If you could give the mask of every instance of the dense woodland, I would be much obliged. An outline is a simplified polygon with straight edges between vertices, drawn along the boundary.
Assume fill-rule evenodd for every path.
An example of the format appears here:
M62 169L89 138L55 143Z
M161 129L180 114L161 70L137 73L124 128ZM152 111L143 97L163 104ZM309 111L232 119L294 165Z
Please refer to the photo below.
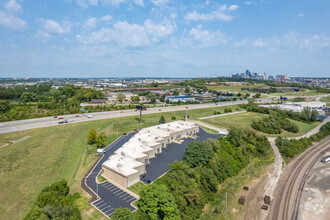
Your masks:
M140 199L137 203L139 210L131 215L129 219L198 219L202 212L204 205L212 201L215 197L218 190L218 186L228 178L239 174L249 163L250 157L254 158L256 157L263 158L270 155L270 145L265 136L257 136L253 131L235 128L231 128L227 137L216 140L210 139L203 142L192 142L186 149L184 156L184 160L181 162L177 161L169 165L169 171L162 177L144 189L140 194ZM116 211L126 216L128 214L123 210ZM120 216L116 215L116 219L120 219Z
M74 195L69 194L69 188L66 181L63 180L55 183L43 189L38 196L31 209L24 218L24 220L47 219L75 220L81 219L81 215L79 209L77 208L76 201L80 196L78 193L72 194Z
M251 125L252 128L259 131L270 134L280 134L282 133L282 129L287 131L289 132L296 133L299 131L299 127L295 124L291 122L287 119L282 117L279 117L275 115L271 115L273 116L266 117L261 119L257 121L253 121Z
M290 139L290 140L280 137L279 136L276 140L276 144L278 147L280 152L285 159L288 160L301 153L313 145L313 142L317 142L323 139L327 136L330 135L330 122L328 122L321 127L320 132L317 133L313 135L308 138L302 138L298 140L294 139Z

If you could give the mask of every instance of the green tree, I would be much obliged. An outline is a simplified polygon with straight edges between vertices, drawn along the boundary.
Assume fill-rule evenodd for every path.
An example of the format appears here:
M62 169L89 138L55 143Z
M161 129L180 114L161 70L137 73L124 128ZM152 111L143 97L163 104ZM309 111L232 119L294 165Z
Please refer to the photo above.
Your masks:
M95 130L96 129L92 129L89 133L88 138L88 144L92 144L96 143L97 134Z
M101 148L105 146L105 142L106 140L104 134L105 133L101 133L97 136L96 140L97 146L99 148Z
M159 120L159 124L162 124L166 123L164 116L161 116Z
M148 186L148 187L141 191L140 196L140 200L138 200L137 204L140 210L144 213L148 215L151 220L156 220L160 219L169 220L175 219L180 220L180 214L175 200L173 196L165 185L152 184Z
M157 98L157 97L154 93L150 93L147 95L146 96L150 101L151 103L155 103Z
M32 92L25 92L20 96L20 100L24 102L31 102L36 101L36 94Z
M132 102L137 103L140 101L140 97L138 96L132 96L131 99Z
M195 167L201 164L202 165L204 165L208 163L208 162L212 157L214 153L211 146L210 145L205 143L206 142L191 142L187 147L183 157L190 167Z
M126 208L117 208L113 211L115 212L111 215L111 219L114 220L134 220L134 216L132 212L131 213L130 209Z
M4 113L10 109L10 105L9 101L1 100L0 101L0 112L3 113Z
M171 120L176 120L176 118L177 117L173 116L172 115Z
M121 103L124 103L122 102L126 99L126 95L120 92L121 93L118 93L116 97L116 101L117 101Z
M185 93L189 94L190 92L190 88L189 87L185 87Z

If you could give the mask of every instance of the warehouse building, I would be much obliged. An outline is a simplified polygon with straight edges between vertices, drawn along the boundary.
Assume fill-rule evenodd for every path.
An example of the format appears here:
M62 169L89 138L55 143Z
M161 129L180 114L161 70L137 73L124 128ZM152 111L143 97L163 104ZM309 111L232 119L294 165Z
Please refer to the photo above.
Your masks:
M194 122L177 121L169 123L163 124L142 129L120 148L102 164L103 171L102 175L109 180L108 181L126 188L140 181L140 176L146 173L146 165L149 164L149 160L157 156L157 154L162 153L167 146L174 141L179 141L198 132L199 128Z

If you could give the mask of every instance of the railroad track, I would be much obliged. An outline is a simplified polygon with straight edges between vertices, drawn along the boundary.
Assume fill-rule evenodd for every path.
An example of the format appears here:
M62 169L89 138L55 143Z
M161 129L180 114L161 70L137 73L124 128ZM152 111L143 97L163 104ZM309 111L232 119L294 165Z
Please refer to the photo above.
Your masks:
M286 179L287 181L282 186L275 202L274 207L273 216L269 216L273 219L278 219L282 220L291 219L297 219L299 207L299 204L296 203L301 197L301 193L303 189L305 180L306 182L309 177L308 173L309 174L314 164L318 161L322 154L320 154L329 148L325 149L323 148L329 146L330 136L328 136L322 141L318 144L308 149L302 154L298 157L292 166L292 169L286 172L291 172ZM294 193L294 189L298 179L302 179L298 188L298 194ZM290 208L291 208L290 204L293 199L294 201L294 211L290 213ZM303 176L304 177L300 178L304 169L307 169L303 172Z

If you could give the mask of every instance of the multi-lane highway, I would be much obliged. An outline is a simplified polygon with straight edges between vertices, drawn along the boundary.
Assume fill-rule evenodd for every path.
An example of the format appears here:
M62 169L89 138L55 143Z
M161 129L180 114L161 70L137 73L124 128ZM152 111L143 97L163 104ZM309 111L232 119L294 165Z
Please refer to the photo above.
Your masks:
M36 128L46 127L59 125L58 122L64 120L60 120L57 118L50 117L41 118L24 120L6 122L0 123L0 134L8 133ZM71 121L70 123L86 122L87 121L104 119L124 117L131 116L135 116L139 115L139 112L134 110L124 110L120 111L113 111L93 113L87 113L93 117L89 119L85 113L85 115L79 114L79 117L76 118L77 114L73 115L66 115L63 119ZM243 104L248 102L245 100L240 100L238 101L212 103L198 104L190 105L174 106L164 107L150 108L143 112L144 115L149 114L164 112L170 112L183 110L187 110L207 108L219 106L226 106L230 105ZM263 99L262 102L268 102L273 101L270 99Z

